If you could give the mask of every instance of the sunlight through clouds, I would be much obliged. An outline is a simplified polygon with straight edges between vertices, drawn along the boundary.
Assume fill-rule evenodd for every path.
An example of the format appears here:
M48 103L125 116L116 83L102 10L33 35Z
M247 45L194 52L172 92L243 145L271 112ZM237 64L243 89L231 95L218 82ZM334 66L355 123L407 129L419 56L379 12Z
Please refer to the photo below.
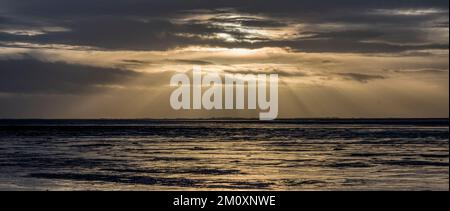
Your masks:
M172 74L192 71L193 66L201 66L206 71L219 73L260 74L278 74L280 78L281 110L281 117L319 117L336 116L355 117L370 116L433 117L448 116L448 3L432 4L427 1L420 1L409 6L393 1L383 7L372 1L359 4L342 2L339 6L333 1L327 2L334 5L333 10L300 2L286 4L267 2L249 7L233 0L218 5L201 2L195 7L183 4L167 4L163 2L150 6L142 2L139 9L129 5L125 8L118 3L111 3L106 8L99 7L81 16L73 8L83 7L90 2L68 3L57 10L53 7L40 7L55 3L44 1L39 6L31 2L19 4L8 0L7 6L2 5L0 16L0 65L5 75L9 69L25 68L20 64L34 64L30 71L39 67L43 76L54 72L46 72L46 68L67 68L72 71L54 71L64 77L77 79L68 85L44 78L40 79L49 82L49 87L44 85L21 83L20 75L8 76L17 80L15 86L0 85L0 100L26 96L31 101L39 100L35 92L23 93L33 86L40 95L57 95L85 105L72 111L71 116L96 113L103 106L122 104L124 109L115 108L105 109L101 116L116 115L126 118L127 110L134 109L133 117L149 117L171 114L169 110L157 106L168 107L164 96L170 92L169 79ZM86 80L85 69L104 74L106 79ZM41 9L29 12L28 7ZM238 115L248 116L252 114L243 113ZM71 68L80 68L79 73ZM71 90L67 94L60 90ZM2 74L2 79L6 80L7 76ZM207 113L199 114L194 115L212 115ZM3 114L9 114L6 108Z

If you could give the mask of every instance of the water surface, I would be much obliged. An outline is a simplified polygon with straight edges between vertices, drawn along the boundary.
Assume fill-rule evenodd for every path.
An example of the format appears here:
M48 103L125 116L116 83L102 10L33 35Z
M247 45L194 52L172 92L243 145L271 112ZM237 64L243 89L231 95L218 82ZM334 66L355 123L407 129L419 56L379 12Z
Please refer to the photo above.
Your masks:
M449 190L449 134L448 119L409 120L295 120L271 122L243 121L199 121L103 120L0 120L0 190Z

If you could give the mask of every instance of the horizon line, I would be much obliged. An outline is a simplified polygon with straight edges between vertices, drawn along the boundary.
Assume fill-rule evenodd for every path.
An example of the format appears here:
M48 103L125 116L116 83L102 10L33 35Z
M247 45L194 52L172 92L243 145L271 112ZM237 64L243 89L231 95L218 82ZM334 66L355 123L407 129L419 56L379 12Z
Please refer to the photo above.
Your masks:
M157 120L163 120L167 121L174 120L252 120L264 122L264 120L260 120L257 118L223 118L218 118L0 118L0 122L2 120ZM414 120L424 120L437 119L441 120L445 119L449 120L449 117L297 117L293 118L279 118L272 120L268 121L299 120L409 120L407 119Z

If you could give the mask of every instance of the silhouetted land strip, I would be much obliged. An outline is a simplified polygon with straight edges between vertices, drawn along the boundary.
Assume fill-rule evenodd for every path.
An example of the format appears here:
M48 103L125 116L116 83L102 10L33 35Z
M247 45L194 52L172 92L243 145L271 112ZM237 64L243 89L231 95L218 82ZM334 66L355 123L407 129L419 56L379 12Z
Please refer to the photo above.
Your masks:
M16 126L39 125L105 125L103 126L112 125L141 125L164 124L178 124L182 123L184 124L204 122L209 123L230 123L253 124L316 124L327 125L331 124L342 125L356 124L369 125L404 125L427 126L449 126L449 118L382 118L378 119L370 118L357 118L353 119L349 118L346 119L342 118L309 118L307 119L280 119L272 121L262 121L255 119L0 119L0 125L5 126Z

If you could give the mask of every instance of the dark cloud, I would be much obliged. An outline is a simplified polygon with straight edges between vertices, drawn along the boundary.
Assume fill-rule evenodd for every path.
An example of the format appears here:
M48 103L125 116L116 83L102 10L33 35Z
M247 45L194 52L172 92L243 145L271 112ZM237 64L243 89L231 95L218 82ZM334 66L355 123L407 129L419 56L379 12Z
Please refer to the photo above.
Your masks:
M226 17L226 14L224 14L223 17L218 17L209 19L207 20L211 22L222 23L232 23L239 24L245 27L275 27L273 28L289 26L288 25L288 24L282 21L278 20L273 20L275 19L269 20L260 19L249 17Z
M113 1L99 0L62 2L58 0L33 0L25 1L1 0L0 5L4 11L0 21L4 28L23 28L49 25L63 27L71 30L62 32L50 32L37 36L29 36L0 33L0 41L13 41L54 44L84 45L113 50L163 50L192 45L207 45L211 46L256 48L263 47L290 47L294 49L309 52L399 52L411 50L436 49L448 49L448 41L431 40L426 30L433 27L448 28L448 1L438 0L419 0L415 1L399 0L384 1L374 0L363 1L355 0L323 0L319 1L293 0L217 0L126 0ZM284 27L291 23L305 24L313 26L321 24L340 24L339 28L312 29L303 33L314 34L313 38L306 39L276 40L252 36L247 32L219 25L213 23L238 23L245 27L265 28L270 27ZM214 14L219 16L206 21L199 22L195 20L183 23L175 23L171 20L183 17L190 14ZM426 8L434 11L418 15L404 15L394 14L400 9L409 10ZM234 38L234 42L213 38L216 33L225 33ZM241 14L242 17L226 16L230 13ZM364 43L368 40L381 41L376 43ZM266 19L255 18L251 15L260 15ZM356 24L363 29L351 29Z
M287 24L280 21L270 20L244 20L240 22L243 26L256 27L284 27L288 26Z
M0 16L0 24L4 24L10 22L8 21L10 20L5 17Z
M310 75L307 75L309 74L299 70L295 71L290 71L277 69L265 70L252 70L248 69L250 70L238 70L240 71L232 70L225 70L225 73L234 74L240 74L244 75L249 74L255 75L262 74L276 74L281 77L305 77Z
M338 75L342 77L347 80L351 80L356 81L362 83L368 83L369 81L385 79L387 78L384 76L379 75L375 75L356 73L339 73Z
M196 60L187 60L181 59L178 59L174 60L166 60L169 62L184 64L201 65L211 65L215 63L213 63L208 61Z
M122 60L122 62L130 64L147 64L151 63L151 62L139 60L129 59L124 59L126 60Z
M51 33L33 37L25 37L29 42L49 43L68 44L73 45L92 46L100 48L119 50L123 49L132 50L164 50L170 48L176 47L185 43L189 43L190 38L185 38L174 35L176 33L186 31L165 20L158 20L147 22L125 19L111 18L102 18L91 20L85 19L68 23L65 25L71 31L63 32Z
M449 72L449 70L439 69L421 69L417 70L399 70L393 71L397 73L414 74L420 74L435 75L448 74Z
M448 44L428 44L408 45L384 43L366 43L357 41L347 40L343 40L330 39L326 40L315 40L293 41L283 42L287 45L299 51L314 52L333 52L338 53L342 52L355 53L397 53L406 51L417 50L440 49L444 50L449 48Z
M111 68L103 68L69 64L60 62L52 63L38 61L26 58L18 60L0 60L0 93L48 94L82 94L82 93L99 91L103 90L102 86L122 84L125 81L139 77L139 73L131 71Z
M289 15L296 14L300 16L304 14L310 17L312 13L318 16L330 15L342 11L349 11L353 12L362 11L372 8L381 8L385 9L398 8L420 8L427 7L448 8L449 2L444 0L392 0L388 1L372 0L363 1L357 0L323 0L317 1L301 0L214 0L124 0L108 1L110 0L84 0L65 2L57 0L1 0L0 5L16 13L38 16L55 17L67 17L93 15L104 15L157 16L180 13L180 11L193 10L211 10L223 8L233 8L241 12Z
M435 74L448 74L449 72L448 70L432 69L425 69L418 71L422 73Z
M91 20L87 18L65 23L64 27L70 29L66 31L47 33L35 36L17 35L8 34L0 32L0 39L3 41L13 41L28 42L46 44L60 44L86 46L90 46L112 50L165 50L181 46L194 45L220 45L227 46L228 44L218 39L204 39L200 36L211 36L217 33L228 33L235 37L243 37L247 34L236 31L232 31L216 26L209 24L185 23L187 24L174 24L167 20L155 20L145 21L133 19L126 19L111 17L102 17Z
M434 25L433 26L433 27L438 28L449 28L449 22L441 22L437 23Z

